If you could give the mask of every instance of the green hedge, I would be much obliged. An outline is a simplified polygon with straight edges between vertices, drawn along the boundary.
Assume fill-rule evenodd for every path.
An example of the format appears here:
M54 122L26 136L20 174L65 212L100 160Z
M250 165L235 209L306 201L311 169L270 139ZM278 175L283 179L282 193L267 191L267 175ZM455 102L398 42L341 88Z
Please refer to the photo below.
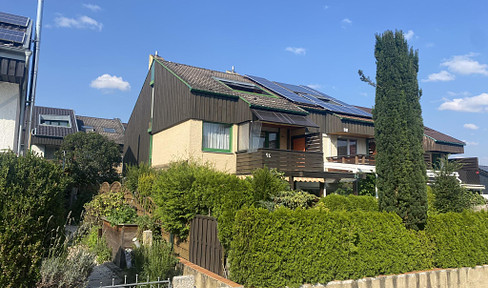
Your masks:
M322 203L326 209L327 208L331 211L339 211L343 210L352 212L353 211L378 211L378 203L376 198L372 196L360 196L352 195L344 196L336 194L330 194L325 197L320 199L320 203Z
M462 213L456 213L452 212L443 214L431 215L429 217L425 231L435 247L434 251L433 260L435 267L449 268L452 267L472 267L478 265L488 264L488 213L484 211L478 212L466 211Z
M294 210L282 208L272 212L264 209L246 208L237 213L234 230L234 236L230 253L231 269L231 276L233 280L248 287L271 287L298 286L304 283L326 283L335 279L355 279L383 274L403 273L409 271L426 269L431 267L430 243L423 235L405 228L400 218L396 214L375 212L347 212L343 211L331 212L324 209Z

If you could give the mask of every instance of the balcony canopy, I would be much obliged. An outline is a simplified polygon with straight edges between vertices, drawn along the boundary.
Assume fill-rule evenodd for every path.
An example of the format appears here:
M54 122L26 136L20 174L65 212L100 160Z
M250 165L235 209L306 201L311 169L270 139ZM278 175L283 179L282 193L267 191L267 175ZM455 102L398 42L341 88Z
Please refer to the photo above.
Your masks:
M269 123L289 125L303 127L313 127L318 128L319 126L310 120L304 115L299 115L287 113L255 109L251 109L253 113L260 121Z

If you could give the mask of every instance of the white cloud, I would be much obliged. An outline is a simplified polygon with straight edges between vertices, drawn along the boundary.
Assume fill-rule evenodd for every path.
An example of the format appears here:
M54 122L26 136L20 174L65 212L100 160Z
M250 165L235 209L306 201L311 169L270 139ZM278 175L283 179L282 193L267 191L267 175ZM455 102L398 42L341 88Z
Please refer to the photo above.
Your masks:
M86 16L81 16L77 18L70 18L62 16L59 16L54 19L56 28L57 27L68 28L87 29L91 29L101 31L103 26L103 24L90 17Z
M483 93L474 97L457 98L450 100L446 99L445 102L440 105L439 110L447 110L467 112L488 112L488 93Z
M323 6L324 10L326 10L330 7L327 5L325 5Z
M405 39L407 40L411 40L412 39L414 35L414 31L413 30L409 30L408 32L403 34Z
M468 146L478 146L479 144L479 142L476 142L472 141L474 142L463 140L462 141Z
M304 55L306 54L306 50L305 48L293 47L286 47L285 50L286 51L293 53L297 55Z
M82 7L84 7L92 11L93 12L97 12L101 10L101 7L95 4L90 4L86 3L82 5L84 6Z
M466 97L471 95L471 93L467 91L459 92L448 91L447 93L449 96L454 97L461 96Z
M348 28L347 27L352 25L352 21L350 19L346 18L344 18L341 22L341 27L344 29Z
M423 79L422 82L437 82L441 81L444 82L451 81L455 79L455 75L448 72L448 71L443 70L438 73L433 73L429 75L427 79Z
M130 89L130 84L126 81L123 80L122 77L112 76L108 74L103 74L91 82L90 87L103 90L113 90L118 89L116 90L126 91Z
M480 128L476 125L471 123L467 123L463 125L464 128L472 130L476 130Z
M322 88L322 85L318 84L309 84L305 86L309 87L313 89L317 89L315 90Z
M454 56L453 57L441 63L441 66L445 66L452 72L461 74L466 75L475 74L479 74L488 76L488 64L482 64L476 61L471 58L477 55L473 53L469 53L471 54Z

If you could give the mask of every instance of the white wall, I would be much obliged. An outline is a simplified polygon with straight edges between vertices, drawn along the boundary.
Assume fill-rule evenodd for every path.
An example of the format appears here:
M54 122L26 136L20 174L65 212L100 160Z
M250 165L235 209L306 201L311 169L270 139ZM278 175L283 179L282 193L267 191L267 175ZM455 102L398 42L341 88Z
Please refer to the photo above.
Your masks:
M19 85L14 83L0 82L0 150L7 149L15 149L17 143L19 118L20 110L19 103L20 99L19 94Z

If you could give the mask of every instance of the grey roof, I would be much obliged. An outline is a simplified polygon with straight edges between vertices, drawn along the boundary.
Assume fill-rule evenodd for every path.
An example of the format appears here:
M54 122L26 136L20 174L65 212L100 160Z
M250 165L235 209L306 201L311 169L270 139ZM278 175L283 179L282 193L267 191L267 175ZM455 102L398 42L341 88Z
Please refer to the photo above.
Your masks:
M31 37L32 29L32 20L26 17L7 13L3 12L0 12L2 17L0 17L0 29L21 35L23 35L23 41L22 43L15 41L9 41L8 39L0 38L0 47L14 48L23 49L29 49ZM1 20L5 18L23 18L24 20L23 24L18 23L14 24L15 22Z
M166 68L170 70L194 90L199 90L214 93L238 97L250 104L251 107L258 108L262 108L279 111L288 111L293 113L306 114L308 113L289 101L280 97L269 91L266 91L273 96L268 96L255 93L247 93L232 89L215 79L218 78L233 81L243 82L251 85L255 85L255 83L236 73L230 73L222 72L171 62L156 56L156 60Z
M69 109L54 108L50 107L35 106L33 116L34 136L40 137L44 137L63 138L68 135L74 133L78 132L78 130L74 112L73 110ZM67 116L70 122L70 127L64 127L47 125L39 123L42 115L55 116Z
M124 145L124 137L125 129L120 119L117 118L113 119L98 118L94 117L82 116L76 115L78 126L80 131L87 132L94 132L105 136L109 139L120 145ZM114 131L109 133L109 130Z

